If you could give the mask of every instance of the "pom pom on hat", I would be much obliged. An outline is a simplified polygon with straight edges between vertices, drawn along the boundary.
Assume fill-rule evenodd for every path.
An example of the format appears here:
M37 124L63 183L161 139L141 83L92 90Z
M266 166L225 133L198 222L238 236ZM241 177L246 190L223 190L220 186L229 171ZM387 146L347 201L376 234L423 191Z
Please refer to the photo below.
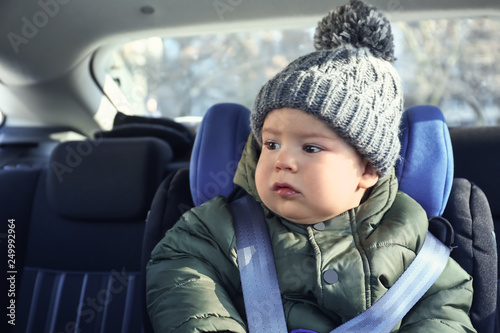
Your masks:
M299 109L315 116L323 121L359 151L377 171L381 178L387 175L398 159L400 150L399 129L403 108L403 97L399 76L391 63L394 59L393 38L389 22L376 8L358 0L353 1L332 11L318 23L314 43L318 50L297 59L265 84L257 95L251 115L251 127L255 138L262 144L261 131L266 115L273 110L287 107Z
M366 4L360 0L355 0L346 5L333 10L318 23L314 38L314 46L316 50L330 50L348 44L358 48L365 47L375 56L391 62L395 61L394 54L394 46L393 37L390 24L386 17L373 6Z

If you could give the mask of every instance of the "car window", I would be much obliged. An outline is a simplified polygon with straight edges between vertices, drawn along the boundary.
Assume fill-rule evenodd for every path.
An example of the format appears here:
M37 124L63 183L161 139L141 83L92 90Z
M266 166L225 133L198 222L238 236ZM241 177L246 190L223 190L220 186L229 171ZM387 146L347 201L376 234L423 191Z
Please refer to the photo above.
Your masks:
M123 95L130 105L129 112L154 117L169 117L202 116L211 105L222 102L236 102L252 108L253 100L261 86L291 61L313 50L314 27L304 29L243 32L175 38L154 37L130 42L115 50L106 67L108 73L114 80L122 92L109 95L111 100L123 100ZM405 107L423 104L435 105L441 107L449 126L465 126L498 125L500 118L500 65L495 56L500 50L500 45L494 36L500 28L500 22L488 19L472 19L429 20L416 22L397 22L393 24L397 62L393 64L401 75L405 96Z
M500 26L500 22L488 19L457 19L453 20L430 20L418 22L402 23L395 24L395 41L399 60L395 64L402 78L405 91L406 106L421 104L429 104L439 106L443 112L449 126L465 126L498 125L500 120L500 63L495 60L500 48L495 36Z

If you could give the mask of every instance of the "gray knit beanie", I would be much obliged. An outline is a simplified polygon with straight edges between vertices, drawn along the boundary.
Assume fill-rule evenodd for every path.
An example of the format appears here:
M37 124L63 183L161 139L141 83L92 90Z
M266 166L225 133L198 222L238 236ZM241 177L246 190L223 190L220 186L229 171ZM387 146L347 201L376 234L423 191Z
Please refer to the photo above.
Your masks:
M359 0L355 0L332 11L319 22L314 39L316 51L295 60L262 87L256 98L254 108L251 114L251 125L254 136L262 144L261 131L265 118L270 111L286 107L299 109L315 116L326 123L339 135L345 139L357 149L377 171L381 178L387 175L398 159L400 150L399 129L403 108L403 98L399 75L392 65L394 48L390 24L383 14L374 7Z

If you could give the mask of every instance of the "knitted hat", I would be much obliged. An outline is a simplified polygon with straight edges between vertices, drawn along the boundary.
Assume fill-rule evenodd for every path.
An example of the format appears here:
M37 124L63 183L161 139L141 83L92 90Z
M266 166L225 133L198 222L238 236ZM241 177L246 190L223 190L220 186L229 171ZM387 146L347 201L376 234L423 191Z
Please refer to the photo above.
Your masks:
M265 118L270 111L286 107L299 109L315 116L326 123L339 135L345 139L357 149L377 171L381 178L387 175L398 159L400 150L399 129L403 108L403 98L399 75L393 67L393 39L390 24L383 14L374 7L359 0L355 0L332 11L319 22L314 39L316 51L295 60L262 87L256 98L254 108L251 114L251 125L254 136L262 144L261 131Z

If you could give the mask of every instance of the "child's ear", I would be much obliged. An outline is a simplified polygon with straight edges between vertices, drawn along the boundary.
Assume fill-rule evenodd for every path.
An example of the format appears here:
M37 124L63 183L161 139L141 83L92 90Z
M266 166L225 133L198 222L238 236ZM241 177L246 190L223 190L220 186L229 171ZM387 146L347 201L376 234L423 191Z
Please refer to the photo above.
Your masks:
M378 182L379 176L377 172L370 163L366 162L365 167L365 169L362 175L359 185L360 188L367 189L373 186Z

